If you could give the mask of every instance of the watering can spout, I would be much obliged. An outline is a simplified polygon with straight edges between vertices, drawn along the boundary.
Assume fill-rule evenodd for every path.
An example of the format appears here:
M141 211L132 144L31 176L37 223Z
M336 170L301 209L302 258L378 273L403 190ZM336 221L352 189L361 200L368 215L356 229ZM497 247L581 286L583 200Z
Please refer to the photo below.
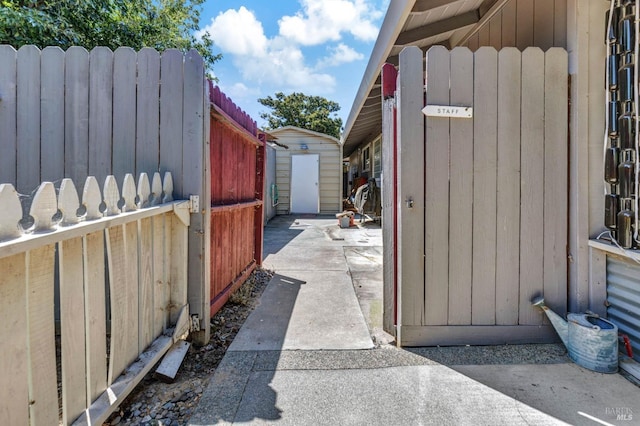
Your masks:
M566 320L565 320L544 304L544 298L540 297L532 300L532 305L541 308L547 316L561 339L565 347L569 348L568 335L568 324Z

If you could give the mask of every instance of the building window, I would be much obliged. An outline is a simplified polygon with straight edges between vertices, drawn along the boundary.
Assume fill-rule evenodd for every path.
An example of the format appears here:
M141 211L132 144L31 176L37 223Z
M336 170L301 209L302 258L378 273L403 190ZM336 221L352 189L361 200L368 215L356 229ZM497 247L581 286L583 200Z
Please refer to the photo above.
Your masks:
M377 139L374 143L374 149L373 147L374 152L373 167L373 177L377 180L379 185L379 180L381 173L381 161L382 157L381 152L381 140Z
M362 171L365 172L370 170L370 147L368 146L362 150Z

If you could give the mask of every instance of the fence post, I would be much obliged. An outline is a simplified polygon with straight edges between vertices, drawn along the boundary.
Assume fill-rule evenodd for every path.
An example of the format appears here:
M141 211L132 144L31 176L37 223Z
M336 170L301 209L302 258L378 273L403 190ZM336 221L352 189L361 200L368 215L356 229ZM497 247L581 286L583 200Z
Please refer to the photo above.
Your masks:
M256 176L255 199L263 202L256 208L254 222L254 254L257 265L262 265L263 247L264 219L264 185L266 165L266 157L265 153L266 147L266 136L264 133L260 133L258 137L262 145L256 149Z
M399 58L400 67L398 113L398 148L396 153L398 160L398 262L398 304L401 308L398 313L398 344L402 345L401 331L403 326L422 326L424 314L424 205L425 195L423 178L417 177L423 175L425 166L424 131L424 117L422 111L424 104L423 53L418 47L407 47L401 52Z
M384 289L383 327L388 333L395 335L394 327L396 323L396 293L397 277L396 272L397 246L396 242L397 228L396 214L397 198L397 187L395 183L397 179L396 158L397 139L396 134L396 102L395 98L398 72L393 64L384 64L381 71L383 88L382 95L383 99L382 112L382 196L383 206L382 210L383 238L383 285Z

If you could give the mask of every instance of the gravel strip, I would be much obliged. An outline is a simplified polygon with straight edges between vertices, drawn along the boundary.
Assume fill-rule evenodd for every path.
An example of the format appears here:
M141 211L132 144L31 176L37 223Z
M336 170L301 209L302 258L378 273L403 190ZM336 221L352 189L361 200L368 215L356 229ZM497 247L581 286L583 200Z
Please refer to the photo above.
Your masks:
M257 269L243 285L234 293L223 307L211 320L211 339L208 345L201 347L191 346L185 358L174 383L169 384L161 382L153 377L156 366L143 379L116 411L108 419L102 426L129 425L168 425L175 426L187 424L212 376L243 323L258 303L261 295L274 273L263 269Z

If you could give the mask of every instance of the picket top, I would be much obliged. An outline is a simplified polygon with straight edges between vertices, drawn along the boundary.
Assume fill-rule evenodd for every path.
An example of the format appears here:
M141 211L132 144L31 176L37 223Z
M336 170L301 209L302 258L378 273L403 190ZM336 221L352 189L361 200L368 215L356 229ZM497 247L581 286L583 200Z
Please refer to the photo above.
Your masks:
M83 222L96 220L158 205L173 200L173 184L170 171L164 174L164 183L157 171L153 177L153 187L149 183L149 178L145 172L140 175L137 191L132 174L127 174L124 179L121 192L115 176L109 175L105 180L102 193L95 177L91 176L86 179L82 194L82 205L85 211L83 215L77 214L81 206L75 184L70 178L63 179L57 192L53 182L44 182L37 188L27 215L33 217L33 225L25 230L19 222L25 217L19 195L12 184L0 184L0 242L16 239L24 235L51 232L61 227L69 227ZM139 199L136 205L136 192Z

